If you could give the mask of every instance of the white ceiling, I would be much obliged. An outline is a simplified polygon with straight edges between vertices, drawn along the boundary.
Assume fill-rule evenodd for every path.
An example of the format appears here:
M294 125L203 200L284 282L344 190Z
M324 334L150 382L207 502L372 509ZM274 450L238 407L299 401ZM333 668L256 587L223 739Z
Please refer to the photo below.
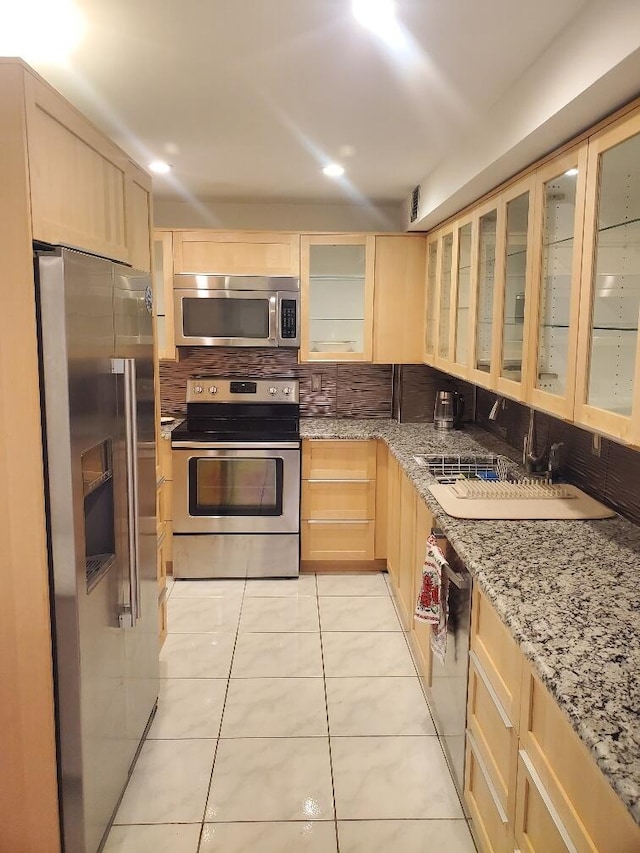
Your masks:
M586 0L396 0L397 12L406 40L402 50L394 50L353 19L349 0L87 0L77 0L86 25L85 36L64 67L24 55L27 61L143 165L160 156L175 166L171 178L154 178L155 195L230 200L403 201L413 186L441 160L448 150L470 134L491 105L504 95L580 11ZM348 169L345 178L333 182L320 174L321 165L337 159ZM343 145L355 152L344 157Z

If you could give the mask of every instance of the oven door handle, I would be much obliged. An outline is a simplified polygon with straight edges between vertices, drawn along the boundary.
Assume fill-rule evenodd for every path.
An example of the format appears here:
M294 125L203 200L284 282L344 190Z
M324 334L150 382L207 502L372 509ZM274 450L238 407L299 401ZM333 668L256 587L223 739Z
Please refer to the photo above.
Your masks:
M300 450L300 441L239 442L227 441L223 442L191 441L172 441L172 448L177 449L206 450L278 450L285 449Z

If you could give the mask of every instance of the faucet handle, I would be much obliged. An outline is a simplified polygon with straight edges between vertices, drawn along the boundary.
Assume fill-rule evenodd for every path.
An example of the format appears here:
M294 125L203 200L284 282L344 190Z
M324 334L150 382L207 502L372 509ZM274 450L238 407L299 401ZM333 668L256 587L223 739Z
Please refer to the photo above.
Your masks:
M562 451L564 447L564 442L557 442L552 444L549 450L548 466L548 470L551 475L558 474L561 466L561 461Z

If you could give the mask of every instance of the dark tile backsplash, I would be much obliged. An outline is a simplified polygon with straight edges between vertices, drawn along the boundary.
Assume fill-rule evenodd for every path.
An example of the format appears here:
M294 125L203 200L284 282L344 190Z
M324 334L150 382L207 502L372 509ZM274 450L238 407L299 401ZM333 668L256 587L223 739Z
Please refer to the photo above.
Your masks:
M459 391L465 398L465 408L464 421L473 421L474 390L472 385L426 365L396 365L394 369L394 417L401 422L433 422L436 392L440 390Z
M562 477L582 489L635 523L640 524L640 452L602 437L600 457L592 454L592 434L574 425L540 412L536 412L535 420L538 454L552 443L562 442ZM479 425L491 432L503 436L510 445L520 452L529 426L529 407L507 400L505 408L500 410L496 421L490 421L488 415L496 399L496 395L478 387L476 420Z
M391 418L392 367L388 365L334 363L298 364L296 350L261 348L221 348L194 347L181 349L179 362L160 361L161 410L163 414L178 416L186 414L185 392L187 379L195 374L202 373L223 376L296 377L300 382L301 415L309 417L346 417ZM313 376L319 377L320 390L312 390Z

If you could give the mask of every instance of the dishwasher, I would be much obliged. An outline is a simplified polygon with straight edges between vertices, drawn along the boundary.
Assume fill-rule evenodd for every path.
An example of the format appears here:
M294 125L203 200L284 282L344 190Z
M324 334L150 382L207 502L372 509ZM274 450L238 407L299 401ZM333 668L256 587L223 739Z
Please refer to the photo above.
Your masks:
M448 562L443 577L444 593L448 592L447 644L443 662L433 655L431 685L426 690L437 733L439 737L461 801L465 810L463 793L464 785L465 737L472 589L472 576L459 559L440 530L434 529L432 533L438 541L438 545Z

